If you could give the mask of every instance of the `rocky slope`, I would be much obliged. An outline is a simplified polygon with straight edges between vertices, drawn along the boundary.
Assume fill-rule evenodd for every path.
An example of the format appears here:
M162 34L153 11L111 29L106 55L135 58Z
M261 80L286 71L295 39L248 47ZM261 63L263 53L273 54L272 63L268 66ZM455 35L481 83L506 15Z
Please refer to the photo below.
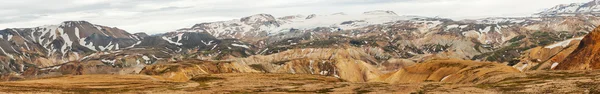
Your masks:
M142 40L137 36L129 33L121 29L92 24L84 21L68 21L58 25L50 25L31 28L12 28L0 30L1 41L0 44L1 57L0 62L0 74L15 72L20 73L29 68L29 67L42 68L54 66L73 61L77 61L84 58L86 55L100 51L105 51L123 49L134 45L137 41Z
M577 48L582 38L583 37L579 38L575 38L567 40L550 45L533 48L526 51L525 52L520 58L520 62L512 66L522 71L546 70L551 70L557 67L564 59L569 58L568 56Z
M98 70L82 72L86 74L105 73L122 73L123 69L131 72L127 73L138 73L143 66L157 63L161 63L187 58L191 58L206 59L210 60L214 59L218 60L239 57L246 57L254 54L255 47L234 39L217 39L206 33L192 32L177 32L169 33L153 36L149 36L143 33L131 34L123 30L93 24L83 21L69 21L58 25L51 25L32 28L6 29L0 31L1 40L0 45L1 52L0 57L0 74L10 74L15 73L18 75L22 74L28 70L34 70L45 71L40 73L45 73L49 71L55 71L71 62L82 62L87 65L86 69L96 69ZM33 76L45 74L34 74L27 74ZM132 72L129 69L138 71ZM95 66L103 66L101 68Z
M597 52L600 48L598 44L597 44L600 39L600 28L596 28L596 29L583 38L576 49L563 61L555 68L558 70L589 70L600 69L600 62L599 64L600 59Z

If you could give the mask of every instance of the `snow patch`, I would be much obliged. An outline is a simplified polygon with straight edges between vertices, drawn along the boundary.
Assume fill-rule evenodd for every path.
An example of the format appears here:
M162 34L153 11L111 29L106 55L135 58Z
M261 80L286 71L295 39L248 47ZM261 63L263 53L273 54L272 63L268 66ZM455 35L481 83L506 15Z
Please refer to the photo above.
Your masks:
M249 46L240 44L231 44L232 46L241 47L248 49L250 49Z
M446 26L446 30L445 28L446 32L447 30L460 27L459 25L450 25Z
M6 40L10 41L12 39L13 35L9 34L8 33L7 38Z
M448 75L444 77L439 81L442 82L448 78L449 77L451 76L449 75Z
M571 42L571 41L576 40L581 40L584 38L582 37L579 38L569 39L561 42L546 46L545 48L551 49L554 48L559 47L563 47L563 48L568 46Z
M142 56L143 59L147 61L148 60L149 60L151 59L147 56Z
M491 32L491 26L487 26L486 28L482 29L480 29L480 32L483 33L487 34L490 30Z
M110 60L102 59L101 61L104 63L108 63L114 65L116 61L117 60Z
M141 44L142 41L138 41L138 42L126 48L132 48L140 44Z
M556 62L551 65L551 69L553 69L559 65L559 64L560 63Z
M162 39L167 41L168 42L172 44L179 45L180 46L184 44L173 41L166 37L162 37Z
M76 38L80 38L80 32L79 28L75 27L74 31L75 29L75 34Z
M6 53L6 51L1 47L0 46L0 51L3 51L1 52L9 57L9 58L14 59L13 55Z

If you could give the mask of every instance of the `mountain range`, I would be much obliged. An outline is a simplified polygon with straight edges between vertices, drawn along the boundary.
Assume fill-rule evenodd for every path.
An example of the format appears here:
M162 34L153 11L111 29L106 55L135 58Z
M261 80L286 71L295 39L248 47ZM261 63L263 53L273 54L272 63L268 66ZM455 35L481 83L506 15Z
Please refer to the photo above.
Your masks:
M391 11L378 10L355 14L338 13L326 15L311 14L276 17L269 14L258 14L228 21L208 22L196 24L189 28L184 28L161 34L151 35L140 33L133 34L118 28L93 24L86 21L68 21L55 25L49 25L30 28L11 28L0 30L0 78L5 81L10 81L69 75L111 74L130 75L148 75L175 82L186 82L207 74L236 73L249 73L310 74L337 78L352 82L406 83L439 82L470 84L477 84L507 81L519 73L530 73L539 71L566 70L592 70L600 68L596 62L597 49L596 45L599 29L594 30L600 23L598 0L587 3L560 5L535 14L540 17L498 17L478 19L455 20L435 17L403 16ZM534 90L528 93L541 93ZM531 74L521 74L526 76Z

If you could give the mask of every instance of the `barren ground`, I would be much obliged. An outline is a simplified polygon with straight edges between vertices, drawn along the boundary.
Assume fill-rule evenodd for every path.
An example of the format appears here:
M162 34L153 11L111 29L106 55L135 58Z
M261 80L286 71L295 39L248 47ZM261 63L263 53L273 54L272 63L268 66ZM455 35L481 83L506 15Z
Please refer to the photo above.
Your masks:
M421 83L393 84L381 83L359 83L347 82L338 78L315 75L289 74L218 74L198 76L187 82L177 82L165 81L158 77L154 77L143 75L93 75L65 76L0 83L0 93L401 93L490 93L597 93L600 89L600 71L557 71L541 72L533 72L514 74L500 75L492 77L479 83L457 85L459 84L429 82Z

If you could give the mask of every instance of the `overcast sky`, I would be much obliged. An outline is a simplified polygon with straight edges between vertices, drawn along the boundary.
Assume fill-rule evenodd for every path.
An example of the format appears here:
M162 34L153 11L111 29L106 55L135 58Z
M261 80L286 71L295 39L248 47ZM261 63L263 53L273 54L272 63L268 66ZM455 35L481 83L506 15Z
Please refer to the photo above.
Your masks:
M139 32L144 32L152 34L173 31L182 28L187 28L197 23L238 19L245 16L262 13L272 14L277 17L300 14L304 15L313 14L329 14L341 12L349 14L358 14L366 11L379 10L390 10L395 12L400 15L414 15L434 17L435 16L457 19L491 17L502 17L529 16L534 13L554 6L559 4L580 3L591 1L592 0L2 0L0 3L0 28L25 28L51 24L59 24L64 21L75 21L84 20L96 24L120 28L128 31L132 33Z

